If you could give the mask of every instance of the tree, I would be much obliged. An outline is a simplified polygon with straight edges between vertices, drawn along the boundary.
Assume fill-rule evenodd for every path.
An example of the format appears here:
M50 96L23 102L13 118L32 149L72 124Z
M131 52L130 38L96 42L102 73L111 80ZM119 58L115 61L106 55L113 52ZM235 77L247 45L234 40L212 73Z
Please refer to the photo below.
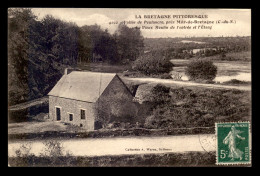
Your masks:
M74 65L77 63L78 51L78 28L75 24L71 23L67 23L53 17L49 15L47 15L42 21L43 26L45 30L44 31L45 46L46 50L45 53L51 54L55 56L54 58L56 62L62 63L63 64Z
M35 34L31 31L33 25L37 24L36 20L36 16L32 13L31 9L23 8L9 8L8 11L8 75L9 103L14 104L20 101L25 101L30 93L28 82L29 71L28 66L32 60L29 58L34 56L35 54L33 51L33 46L36 45L34 40L30 41L30 36Z
M120 23L117 30L114 35L117 45L117 50L119 57L121 61L132 61L136 60L138 56L142 53L143 53L144 43L144 39L139 28L135 27L134 28L130 28L124 24L122 23Z
M91 61L93 50L93 46L94 46L91 35L89 30L89 26L84 26L79 29L78 38L78 47L79 51L78 56L78 61L82 62L86 62Z
M191 80L203 80L212 81L216 76L217 72L217 68L213 63L212 61L199 59L200 60L194 60L189 63L185 71L185 73L189 78Z
M107 30L103 32L99 39L95 44L95 52L101 55L104 61L106 61L110 63L115 63L119 62L119 56L117 50L117 46L115 38L111 35L109 34Z
M156 74L156 75L164 73L168 73L172 70L173 64L164 56L159 52L151 52L141 56L135 61L134 62L132 66L133 69L141 72L147 75L149 75Z
M78 52L77 45L78 47L78 27L74 24L64 22L51 16L46 16L43 20L39 21L29 8L12 8L8 10L8 55L9 95L10 104L15 104L20 102L37 98L47 94L60 78L64 70L68 65L75 65L77 60Z
M115 38L110 34L109 34L107 30L103 30L99 25L91 25L89 26L85 25L79 29L79 36L78 40L79 48L79 61L95 62L96 60L94 56L95 55L100 55L103 61L114 63L118 61L117 46Z

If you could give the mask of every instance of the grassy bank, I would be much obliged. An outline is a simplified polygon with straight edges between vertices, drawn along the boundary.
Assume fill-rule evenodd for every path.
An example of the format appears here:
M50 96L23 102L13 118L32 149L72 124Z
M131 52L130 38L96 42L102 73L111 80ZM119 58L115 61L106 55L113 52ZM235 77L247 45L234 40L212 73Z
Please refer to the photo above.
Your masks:
M29 140L34 139L32 140L51 139L67 139L74 138L72 139L79 138L100 138L130 136L157 136L178 135L199 134L214 134L215 130L215 127L210 127L206 128L183 128L167 130L163 129L164 130L150 129L139 128L129 129L119 129L101 130L86 132L80 132L74 131L76 132L56 131L49 131L34 133L25 133L9 134L8 137L9 141L12 140Z
M237 86L242 85L251 85L251 82L247 81L241 81L236 79L232 79L232 80L221 83L224 85L239 85Z
M226 60L231 61L235 60L238 61L246 61L250 62L251 60L251 52L249 51L245 51L243 52L231 52L226 54L226 57L222 58L222 60Z
M162 167L170 167L177 166L175 167L188 166L216 166L215 163L216 157L214 152L190 152L186 153L159 154L132 155L110 156L86 157L65 156L53 157L37 157L32 155L25 157L9 157L9 165L16 167L76 167L118 167L122 166L131 167L145 167L149 166Z
M150 93L143 95L143 102L145 102L152 104L152 113L145 119L145 123L144 125L146 128L161 129L188 128L197 127L210 127L215 125L215 122L242 121L250 121L250 110L251 102L250 93L245 91L235 90L210 89L192 88L172 88L170 89L163 86L158 86L153 88Z

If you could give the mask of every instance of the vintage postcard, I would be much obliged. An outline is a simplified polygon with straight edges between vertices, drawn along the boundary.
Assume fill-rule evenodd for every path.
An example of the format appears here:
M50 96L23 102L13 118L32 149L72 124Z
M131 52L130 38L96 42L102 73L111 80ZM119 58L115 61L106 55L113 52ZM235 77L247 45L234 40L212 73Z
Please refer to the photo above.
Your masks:
M8 8L8 163L10 167L156 167L251 167L251 127L251 9L208 9L104 8Z

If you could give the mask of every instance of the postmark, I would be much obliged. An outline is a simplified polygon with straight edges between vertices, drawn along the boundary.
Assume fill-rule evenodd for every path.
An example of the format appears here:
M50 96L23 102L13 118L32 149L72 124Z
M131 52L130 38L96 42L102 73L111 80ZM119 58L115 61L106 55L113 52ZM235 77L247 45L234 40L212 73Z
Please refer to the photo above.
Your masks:
M200 134L199 137L199 141L204 151L209 153L215 151L216 151L216 135L214 134Z
M248 122L228 122L223 123L215 123L217 141L216 139L217 144L216 153L216 164L218 165L247 164L251 164L251 159L250 132L250 123Z

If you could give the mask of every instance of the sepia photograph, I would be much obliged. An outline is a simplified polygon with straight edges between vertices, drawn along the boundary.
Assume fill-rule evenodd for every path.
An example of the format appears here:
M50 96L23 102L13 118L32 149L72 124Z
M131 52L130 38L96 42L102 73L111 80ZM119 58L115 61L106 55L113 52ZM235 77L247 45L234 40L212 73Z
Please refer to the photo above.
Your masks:
M252 134L251 67L251 9L184 8L38 8L7 8L8 20L7 33L8 69L8 167L235 167L251 167Z

